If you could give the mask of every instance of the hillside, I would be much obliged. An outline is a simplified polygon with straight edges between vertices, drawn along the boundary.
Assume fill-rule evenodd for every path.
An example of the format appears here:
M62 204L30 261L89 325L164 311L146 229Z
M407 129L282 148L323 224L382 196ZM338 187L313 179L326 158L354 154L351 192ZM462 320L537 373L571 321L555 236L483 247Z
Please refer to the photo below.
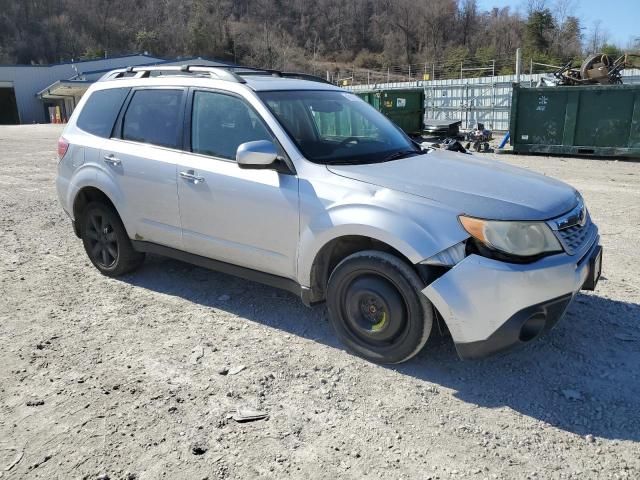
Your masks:
M545 1L531 1L525 14L506 8L481 11L475 0L158 0L0 0L0 63L48 63L141 51L168 57L199 55L213 57L248 65L289 70L293 69L317 72L347 70L354 67L382 71L392 66L413 64L419 69L436 72L438 76L455 75L462 63L466 66L495 67L496 73L508 73L512 71L515 48L524 47L525 57L544 63L557 63L584 56L585 44L579 19L568 14L570 2L558 0L548 8ZM605 47L603 38L598 38L591 49Z

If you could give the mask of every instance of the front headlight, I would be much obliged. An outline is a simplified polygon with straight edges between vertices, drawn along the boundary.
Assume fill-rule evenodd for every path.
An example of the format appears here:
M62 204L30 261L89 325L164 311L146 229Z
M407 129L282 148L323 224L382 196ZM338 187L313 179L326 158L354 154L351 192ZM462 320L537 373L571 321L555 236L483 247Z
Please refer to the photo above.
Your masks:
M521 257L531 257L551 252L561 252L562 248L558 240L545 222L493 221L464 216L460 216L459 219L464 229L474 238L486 246L504 253Z

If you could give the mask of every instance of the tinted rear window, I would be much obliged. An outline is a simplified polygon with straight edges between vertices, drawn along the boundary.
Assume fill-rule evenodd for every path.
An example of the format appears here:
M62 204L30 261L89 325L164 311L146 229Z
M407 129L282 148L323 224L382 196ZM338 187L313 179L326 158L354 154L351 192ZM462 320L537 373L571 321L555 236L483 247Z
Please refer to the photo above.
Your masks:
M116 88L112 89L95 91L88 99L77 120L77 126L83 130L92 134L108 139L111 135L113 127L123 102L130 90L126 88Z
M123 139L173 148L178 148L178 143L180 112L183 94L182 90L152 89L135 91L124 117L122 135Z

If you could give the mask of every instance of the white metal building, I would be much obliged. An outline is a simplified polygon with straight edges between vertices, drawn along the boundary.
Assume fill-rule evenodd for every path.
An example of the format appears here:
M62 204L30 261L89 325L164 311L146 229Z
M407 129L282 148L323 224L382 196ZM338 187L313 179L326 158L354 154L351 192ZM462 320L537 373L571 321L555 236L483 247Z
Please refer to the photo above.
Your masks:
M67 120L81 97L90 85L108 71L128 66L151 65L180 65L185 63L212 66L231 66L228 62L205 59L198 57L170 60L143 54L133 54L124 56L47 65L0 65L0 124L10 124L49 123L55 120L55 112L59 113L60 121Z

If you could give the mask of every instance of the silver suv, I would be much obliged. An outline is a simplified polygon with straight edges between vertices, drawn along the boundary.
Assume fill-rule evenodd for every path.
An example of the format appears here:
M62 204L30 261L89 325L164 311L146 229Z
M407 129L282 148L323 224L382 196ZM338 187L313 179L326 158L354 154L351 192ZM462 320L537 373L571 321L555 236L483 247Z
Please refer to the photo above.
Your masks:
M117 277L142 265L145 252L164 255L293 291L308 305L326 301L334 331L350 351L374 362L397 363L410 359L422 349L436 323L449 330L461 358L478 358L534 339L558 322L579 289L594 289L600 274L602 253L597 230L579 193L564 183L489 159L449 152L424 150L386 118L355 95L320 80L276 72L187 66L173 68L142 67L113 71L91 87L77 107L59 142L58 194L93 264L104 274Z

